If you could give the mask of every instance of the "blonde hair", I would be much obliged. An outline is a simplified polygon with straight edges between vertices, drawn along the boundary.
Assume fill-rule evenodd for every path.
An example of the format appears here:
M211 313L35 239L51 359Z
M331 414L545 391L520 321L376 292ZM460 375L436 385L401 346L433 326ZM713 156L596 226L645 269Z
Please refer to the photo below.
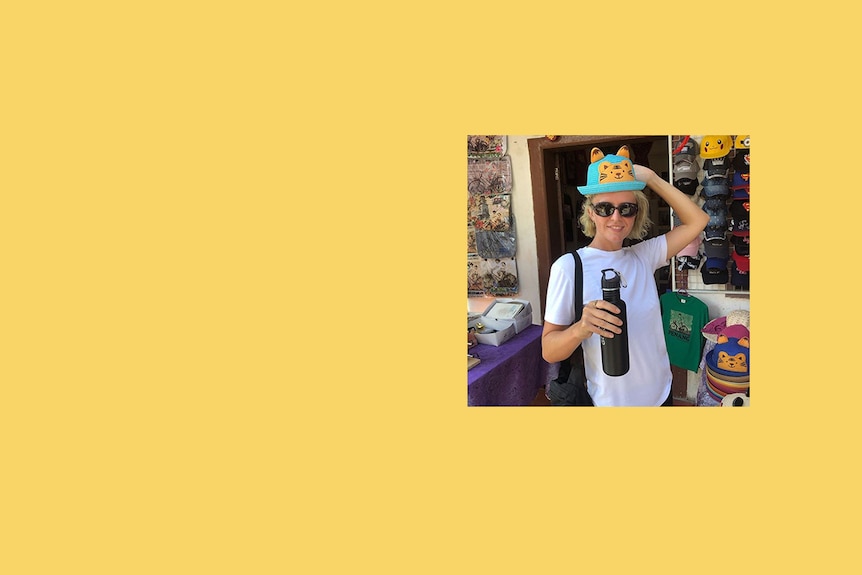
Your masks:
M626 239L643 239L647 234L652 224L649 216L650 206L649 201L645 194L640 190L633 191L638 207L638 212L635 217L635 221L631 231ZM589 216L588 210L593 207L591 196L586 196L583 203L579 221L581 228L586 236L591 238L595 237L596 231L596 226Z

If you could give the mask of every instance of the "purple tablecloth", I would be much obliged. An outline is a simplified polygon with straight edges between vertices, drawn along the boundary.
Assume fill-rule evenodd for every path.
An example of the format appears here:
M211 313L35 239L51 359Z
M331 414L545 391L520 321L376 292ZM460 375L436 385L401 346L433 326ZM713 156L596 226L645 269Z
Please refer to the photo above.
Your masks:
M541 349L542 326L532 325L500 346L479 344L472 348L474 355L478 355L481 363L468 371L468 406L497 406L530 405L540 388L544 388L548 377L549 364L542 358Z

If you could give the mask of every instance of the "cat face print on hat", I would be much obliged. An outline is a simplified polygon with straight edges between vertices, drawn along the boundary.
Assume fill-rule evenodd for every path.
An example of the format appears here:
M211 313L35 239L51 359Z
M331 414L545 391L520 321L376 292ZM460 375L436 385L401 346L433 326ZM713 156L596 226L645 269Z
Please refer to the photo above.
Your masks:
M732 146L732 141L729 135L709 135L702 138L700 154L702 158L707 159L724 157L730 153Z
M619 148L617 154L605 155L599 148L595 147L591 149L591 162L587 171L587 185L576 187L582 195L591 195L610 192L631 191L643 190L646 184L635 179L630 149L626 144Z

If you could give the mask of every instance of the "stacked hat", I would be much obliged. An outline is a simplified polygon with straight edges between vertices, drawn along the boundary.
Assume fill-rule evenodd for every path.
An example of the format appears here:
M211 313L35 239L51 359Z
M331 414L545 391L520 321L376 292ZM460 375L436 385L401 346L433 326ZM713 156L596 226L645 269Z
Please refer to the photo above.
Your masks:
M728 228L727 219L727 205L724 197L708 197L703 204L702 208L710 217L707 227L719 230L723 233Z
M750 200L744 199L732 200L730 210L733 224L731 228L732 234L737 237L750 235L750 222L749 218L750 208Z
M698 235L695 239L683 248L676 256L676 266L679 271L692 270L697 270L700 266L701 261L700 252L700 248L702 241L702 235ZM674 227L681 225L681 220L675 212L673 214Z
M742 136L736 136L734 144L734 152L733 167L734 171L732 185L733 195L734 199L748 199L750 192L750 149L749 147L750 139L747 134Z
M729 282L728 258L711 257L707 257L701 268L702 279L704 284L725 284Z
M733 162L734 171L737 173L748 174L750 169L750 137L747 135L740 135L735 137L734 146L734 150L735 150Z
M718 178L728 179L730 177L731 163L729 156L726 156L718 158L709 158L704 160L703 169L707 180Z
M720 136L710 135L703 137L700 147L700 154L703 159L710 159L721 158L730 154L732 143L730 136L718 135Z
M705 357L707 390L713 399L720 401L728 394L743 393L749 390L750 376L750 335L741 333L735 338L722 331L717 337L717 342L714 348ZM745 327L741 331L748 331Z
M750 251L749 247L750 243L750 235L748 236L732 236L730 239L733 248L736 253L740 255L746 256L750 256Z
M699 146L698 142L690 138L673 154L673 178L675 187L689 195L694 195L698 186L698 175L700 168L697 159Z
M710 184L706 183L701 193L705 195L705 200L701 208L708 214L710 218L703 235L706 240L717 240L724 239L728 228L728 212L726 200L729 196L725 194L709 195ZM724 190L728 190L725 184Z
M695 239L682 249L677 255L677 269L681 271L686 270L696 270L700 266L701 260L699 253L699 249L703 240L699 234Z
M749 278L750 260L750 256L740 254L735 249L732 255L733 263L730 282L731 284L742 288L748 290L750 285Z
M706 388L711 398L719 402L729 395L749 393L750 377L750 315L748 310L732 310L727 316L716 318L705 325L701 332L704 338L716 344L714 348L705 355L705 368Z
M726 316L718 317L710 321L702 328L701 333L706 340L717 343L718 335L727 331L725 335L729 337L750 337L750 311L743 309L731 310Z
M706 239L703 243L704 249L703 251L706 257L719 258L727 260L729 257L729 244L727 238L723 235L719 238Z
M750 174L743 174L735 172L733 176L731 189L733 190L732 195L734 199L746 199L750 197Z
M731 230L733 246L731 284L746 290L750 288L750 135L737 135L734 141L733 180L733 200L730 208L732 225Z

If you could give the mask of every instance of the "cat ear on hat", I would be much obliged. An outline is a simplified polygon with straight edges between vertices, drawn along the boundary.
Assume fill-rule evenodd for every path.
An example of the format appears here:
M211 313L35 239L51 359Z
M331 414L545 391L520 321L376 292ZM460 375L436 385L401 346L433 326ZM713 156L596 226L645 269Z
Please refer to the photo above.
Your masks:
M631 159L631 151L628 145L622 145L618 150L616 155Z
M604 153L597 147L593 147L591 151L590 158L590 162L592 163L604 158Z

